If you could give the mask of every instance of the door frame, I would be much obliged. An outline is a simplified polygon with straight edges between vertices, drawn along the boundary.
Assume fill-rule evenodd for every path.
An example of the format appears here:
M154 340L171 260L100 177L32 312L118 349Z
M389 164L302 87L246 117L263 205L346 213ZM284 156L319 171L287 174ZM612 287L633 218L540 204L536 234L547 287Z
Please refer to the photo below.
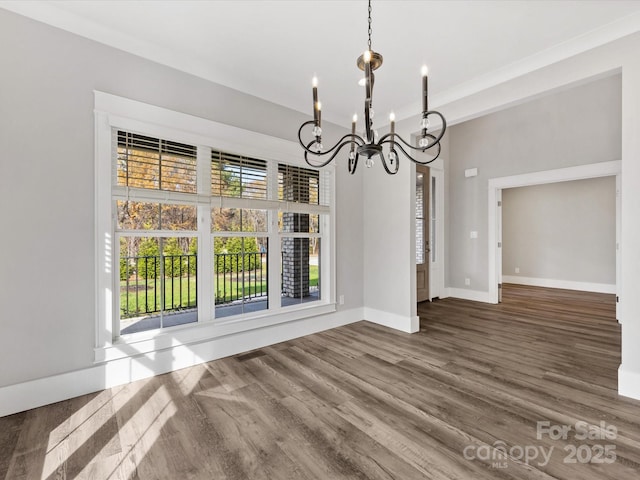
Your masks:
M620 240L621 224L621 191L620 187L621 171L621 160L603 162L578 166L489 179L488 186L488 268L489 303L498 303L499 298L498 283L501 279L501 270L502 260L500 243L502 236L500 207L498 203L502 189L545 184L609 176L616 176L616 291L619 295L620 284L621 248Z
M436 211L435 236L433 230L433 225L430 223L430 249L435 251L435 262L431 261L431 255L429 261L429 276L430 298L445 298L445 283L444 279L445 273L444 255L446 247L445 242L444 227L445 205L444 178L445 174L442 164L431 165L430 172L430 202L433 198L433 182L435 182L435 207ZM429 220L431 221L431 210Z
M430 173L430 181L435 178L436 188L436 265L430 262L429 278L430 298L444 298L448 295L445 286L445 261L447 249L445 238L445 185L447 172L445 170L444 160L441 156L428 165ZM416 173L415 164L411 170L410 193L412 201L411 216L411 244L412 266L410 287L411 289L411 304L415 315L415 310L417 303L417 292L415 252L415 193Z
M415 262L416 278L416 302L432 301L431 272L431 185L432 182L431 169L428 165L415 165L416 191L416 200L418 192L417 178L419 174L422 174L422 245L418 246L416 241L416 256L417 258L418 248L422 248L423 260L421 264ZM418 292L418 266L420 265L426 276L425 282L426 284L421 291L425 296L421 301ZM414 228L417 222L417 214L414 220ZM418 232L416 228L415 233L416 239Z

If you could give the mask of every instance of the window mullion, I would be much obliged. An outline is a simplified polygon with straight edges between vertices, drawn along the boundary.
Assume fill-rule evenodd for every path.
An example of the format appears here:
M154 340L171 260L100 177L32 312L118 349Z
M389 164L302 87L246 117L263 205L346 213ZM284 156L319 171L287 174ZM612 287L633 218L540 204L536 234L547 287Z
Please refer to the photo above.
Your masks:
M113 340L114 326L114 314L117 310L116 304L115 283L112 266L118 253L113 244L113 233L115 226L113 215L114 203L111 198L111 179L114 172L112 165L117 155L116 150L116 136L109 123L108 115L96 110L95 115L95 138L96 146L95 169L95 195L97 207L96 214L96 238L95 248L97 263L95 283L97 291L96 309L95 313L99 328L96 328L95 347L103 348L111 345Z
M197 208L198 222L197 221L198 234L197 279L198 313L198 322L204 322L213 318L215 311L214 307L213 260L213 241L211 233L211 204L199 204ZM211 148L203 146L198 146L197 153L197 193L202 196L211 195Z
M278 212L277 208L278 202L278 163L271 161L267 163L267 202L270 204L267 212L268 232L268 250L267 254L268 270L267 276L268 280L268 307L269 312L274 313L281 309L280 301L281 297L281 243L278 232Z
M278 214L277 210L269 210L268 213L268 243L268 294L269 312L275 312L281 308L281 241L278 232Z

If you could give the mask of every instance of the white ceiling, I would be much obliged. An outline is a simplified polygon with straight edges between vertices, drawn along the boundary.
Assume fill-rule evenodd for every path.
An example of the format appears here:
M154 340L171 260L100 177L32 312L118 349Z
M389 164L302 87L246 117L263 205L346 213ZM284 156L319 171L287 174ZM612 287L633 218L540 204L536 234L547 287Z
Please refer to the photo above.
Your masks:
M324 118L346 126L353 113L362 111L363 90L356 84L361 75L354 62L367 46L367 4L365 0L329 0L141 1L97 1L0 1L0 6L13 11L296 110L311 114L311 77L318 76ZM372 48L384 56L384 64L376 74L374 107L380 116L394 110L399 120L420 111L420 67L425 62L429 67L430 104L434 108L593 47L640 30L640 0L524 1L433 1L373 0Z

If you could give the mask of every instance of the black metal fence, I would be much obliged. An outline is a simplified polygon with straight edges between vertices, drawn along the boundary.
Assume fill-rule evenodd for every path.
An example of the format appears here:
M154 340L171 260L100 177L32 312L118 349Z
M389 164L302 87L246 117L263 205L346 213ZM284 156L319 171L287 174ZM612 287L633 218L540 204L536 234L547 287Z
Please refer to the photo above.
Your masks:
M160 312L178 311L197 308L197 254L185 254L181 255L145 256L130 256L120 257L120 318L128 318ZM256 252L254 253L223 253L214 255L215 295L215 304L227 303L242 299L246 300L267 295L267 252Z
M216 290L215 303L219 304L226 303L241 299L246 300L266 296L268 292L267 285L267 252L256 252L254 253L231 253L215 254L214 264Z
M135 256L121 257L120 305L121 318L126 318L163 311L174 311L197 308L197 254L184 254L182 255L147 256Z

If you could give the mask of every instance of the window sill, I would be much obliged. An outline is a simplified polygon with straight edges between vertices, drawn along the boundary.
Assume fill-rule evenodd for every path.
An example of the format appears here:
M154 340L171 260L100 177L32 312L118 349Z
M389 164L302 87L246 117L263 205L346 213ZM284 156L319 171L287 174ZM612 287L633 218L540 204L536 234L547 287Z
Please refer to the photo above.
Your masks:
M183 346L225 336L262 328L335 312L336 308L335 303L315 303L297 307L287 307L275 313L262 313L252 317L232 317L184 325L130 335L121 337L111 344L103 347L95 348L95 363L99 363L146 354L170 348Z

